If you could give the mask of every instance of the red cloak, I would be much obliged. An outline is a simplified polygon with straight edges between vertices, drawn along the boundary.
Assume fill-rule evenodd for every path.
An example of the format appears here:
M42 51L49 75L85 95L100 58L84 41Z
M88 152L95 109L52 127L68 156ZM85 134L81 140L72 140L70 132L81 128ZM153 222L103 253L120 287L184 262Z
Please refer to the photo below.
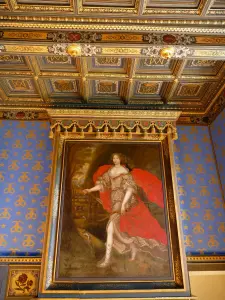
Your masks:
M167 243L167 238L165 230L161 227L156 219L152 215L149 210L141 199L137 196L138 204L130 209L130 210L120 217L120 228L121 232L126 232L129 236L134 237L139 237L147 239L154 239L166 245ZM140 169L135 168L130 172L136 184L141 187L147 196L148 200L156 204L163 209L164 205L163 196L162 182L155 176L147 171ZM110 213L111 213L111 207L110 190L103 191L105 192L100 192L100 196L102 203L104 209ZM110 165L104 165L99 167L93 176L94 183L96 182L98 177L102 176L106 172L113 166Z

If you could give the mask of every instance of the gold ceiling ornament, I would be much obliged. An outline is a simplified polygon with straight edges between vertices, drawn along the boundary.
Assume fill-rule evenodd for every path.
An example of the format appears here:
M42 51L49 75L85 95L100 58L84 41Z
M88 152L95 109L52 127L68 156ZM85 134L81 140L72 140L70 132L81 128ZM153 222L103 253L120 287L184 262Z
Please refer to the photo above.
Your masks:
M194 52L194 50L184 46L168 46L162 47L159 45L152 45L147 48L143 48L141 52L142 55L153 57L161 57L165 59L168 59L172 57L174 58L181 59L190 56L192 56Z
M173 57L175 53L175 51L174 47L170 46L166 47L165 47L160 50L160 56L165 59L169 59Z
M82 56L81 55L81 46L78 44L72 44L68 46L67 49L67 53L72 57Z

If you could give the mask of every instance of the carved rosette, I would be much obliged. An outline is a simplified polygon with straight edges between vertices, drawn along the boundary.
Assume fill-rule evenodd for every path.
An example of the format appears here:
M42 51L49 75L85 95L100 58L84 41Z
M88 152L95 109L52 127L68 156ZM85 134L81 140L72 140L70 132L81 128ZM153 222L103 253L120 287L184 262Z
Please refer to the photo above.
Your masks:
M59 44L53 44L53 45L48 47L48 52L52 54L59 55L69 55L68 50L69 47L71 47L71 44L63 43ZM83 56L94 56L101 53L101 48L96 46L93 46L89 44L80 44L80 55Z
M173 46L174 49L173 58L175 58L179 59L184 58L190 56L192 56L194 52L194 50L184 46ZM154 46L156 45L143 49L142 50L142 54L146 56L162 57L161 56L161 50L165 47L159 46Z
M0 53L3 52L7 51L6 50L4 45L0 45Z
M14 297L21 297L25 298L29 296L31 296L36 297L38 292L38 284L40 272L38 267L31 266L25 267L24 268L20 266L17 268L14 267L10 268L8 281L7 296Z

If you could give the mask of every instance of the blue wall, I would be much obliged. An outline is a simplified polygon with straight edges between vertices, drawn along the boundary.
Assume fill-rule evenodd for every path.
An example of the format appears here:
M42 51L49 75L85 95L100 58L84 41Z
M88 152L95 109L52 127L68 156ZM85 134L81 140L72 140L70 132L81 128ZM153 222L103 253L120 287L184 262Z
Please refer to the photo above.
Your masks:
M211 132L215 151L220 175L220 177L223 189L223 193L225 194L225 110L223 110L223 111L212 124L211 127Z
M29 122L4 120L0 122L0 135L1 139L0 148L0 193L1 197L0 206L0 255L40 255L43 247L43 241L47 207L47 199L49 186L51 162L51 153L52 149L51 142L48 137L49 127L49 122Z
M175 157L177 177L178 191L179 196L184 237L186 251L188 255L199 255L221 254L225 253L225 212L223 200L211 142L208 127L204 126L178 126L178 132L179 138L175 143Z
M47 198L49 186L52 148L51 141L48 137L50 123L41 121L16 121L2 120L0 124L0 135L1 139L0 150L0 191L1 195L0 208L0 255L40 255L42 250L47 207ZM189 255L202 254L225 254L225 210L218 179L208 128L201 126L178 126L179 139L175 143L175 157L180 205L182 213L182 220L186 251Z

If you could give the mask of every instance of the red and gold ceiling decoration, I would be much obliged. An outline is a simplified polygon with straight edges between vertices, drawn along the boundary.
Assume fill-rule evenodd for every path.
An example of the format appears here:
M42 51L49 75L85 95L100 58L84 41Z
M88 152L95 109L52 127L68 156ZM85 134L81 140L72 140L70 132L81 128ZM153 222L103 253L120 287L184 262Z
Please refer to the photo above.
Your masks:
M50 107L69 108L144 109L177 110L182 111L180 121L206 123L214 118L224 106L225 72L225 4L223 0L191 0L181 1L171 0L167 1L155 0L111 0L107 1L87 0L60 0L50 1L40 0L36 1L22 0L0 0L0 103L2 110L17 109L42 110Z

